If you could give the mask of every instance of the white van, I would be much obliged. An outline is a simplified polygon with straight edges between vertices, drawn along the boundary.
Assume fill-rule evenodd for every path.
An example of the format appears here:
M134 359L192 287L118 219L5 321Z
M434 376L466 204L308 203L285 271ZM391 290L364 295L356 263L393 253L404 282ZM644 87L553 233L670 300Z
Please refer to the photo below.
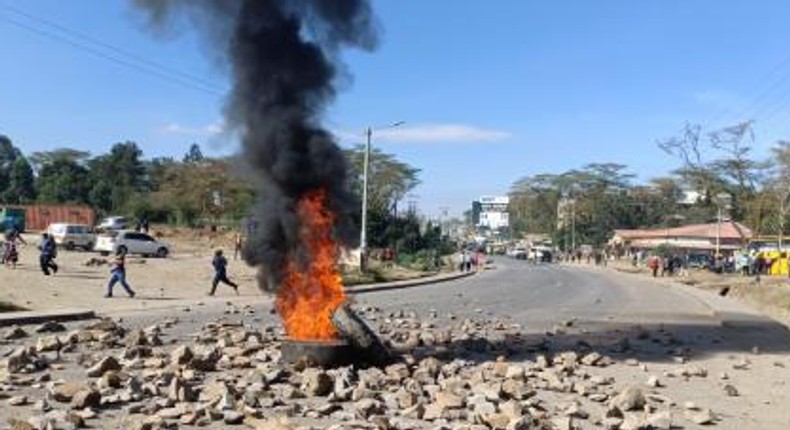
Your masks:
M93 232L90 226L82 224L53 223L48 226L47 231L58 246L70 250L81 248L85 250L92 250L96 240L96 236Z

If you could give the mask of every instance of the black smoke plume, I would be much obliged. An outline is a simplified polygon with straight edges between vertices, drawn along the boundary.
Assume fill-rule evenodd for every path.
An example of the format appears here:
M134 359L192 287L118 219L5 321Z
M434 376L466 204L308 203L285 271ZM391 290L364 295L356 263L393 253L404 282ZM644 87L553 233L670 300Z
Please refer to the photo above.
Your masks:
M241 138L243 158L255 174L260 198L256 212L257 229L245 247L245 259L249 264L262 267L262 289L276 290L289 256L304 255L296 206L300 198L308 192L323 188L327 197L327 205L336 216L334 236L341 245L352 247L357 245L357 228L351 218L359 206L348 190L346 162L342 153L330 134L319 124L324 108L335 96L339 68L338 53L344 48L374 49L376 41L371 8L367 0L133 0L134 5L145 10L152 24L159 29L185 23L197 28L202 38L231 65L232 87L225 110L226 122Z

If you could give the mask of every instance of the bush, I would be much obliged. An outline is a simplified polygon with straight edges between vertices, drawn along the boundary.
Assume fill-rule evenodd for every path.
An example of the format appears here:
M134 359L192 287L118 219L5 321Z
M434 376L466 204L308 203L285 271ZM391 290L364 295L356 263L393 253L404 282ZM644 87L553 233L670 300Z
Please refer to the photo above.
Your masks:
M398 256L398 264L405 267L415 270L424 271L435 271L439 270L441 263L440 259L437 256L437 252L432 249L424 249L418 251L415 253L400 253Z

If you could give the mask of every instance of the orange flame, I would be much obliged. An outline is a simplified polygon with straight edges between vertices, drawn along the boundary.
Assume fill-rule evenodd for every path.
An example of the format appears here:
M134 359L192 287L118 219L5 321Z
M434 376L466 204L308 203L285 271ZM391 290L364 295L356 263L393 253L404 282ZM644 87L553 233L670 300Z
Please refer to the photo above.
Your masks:
M283 319L286 332L290 338L300 340L329 340L337 338L337 332L331 320L332 314L345 300L341 277L336 265L338 253L338 246L331 236L335 217L326 206L326 197L323 189L306 194L299 202L297 210L302 223L301 232L302 240L306 247L309 262L306 267L298 262L294 256L288 261L282 287L278 291L276 306Z

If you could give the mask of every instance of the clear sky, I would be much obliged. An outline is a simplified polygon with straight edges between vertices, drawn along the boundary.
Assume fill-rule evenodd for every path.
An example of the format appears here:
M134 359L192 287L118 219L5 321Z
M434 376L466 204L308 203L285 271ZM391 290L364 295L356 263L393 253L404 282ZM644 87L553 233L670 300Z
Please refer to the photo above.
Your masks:
M405 121L403 127L374 133L374 144L421 169L423 185L413 195L423 213L435 214L445 205L458 215L479 195L506 193L513 181L527 174L564 171L591 162L619 162L629 165L642 181L675 168L676 162L656 148L655 140L676 134L686 120L717 128L741 119L756 119L757 153L764 156L775 140L790 137L790 1L651 0L541 1L507 0L374 0L374 5L382 31L382 43L375 53L349 52L344 58L352 77L327 113L326 125L337 133L343 146L362 140L363 127ZM0 133L10 136L25 153L67 146L101 153L120 140L136 140L147 156L182 155L191 142L199 142L210 155L228 154L236 149L234 140L215 134L221 127L223 94L229 86L222 66L209 59L190 32L156 38L142 29L142 20L125 1L0 0Z

